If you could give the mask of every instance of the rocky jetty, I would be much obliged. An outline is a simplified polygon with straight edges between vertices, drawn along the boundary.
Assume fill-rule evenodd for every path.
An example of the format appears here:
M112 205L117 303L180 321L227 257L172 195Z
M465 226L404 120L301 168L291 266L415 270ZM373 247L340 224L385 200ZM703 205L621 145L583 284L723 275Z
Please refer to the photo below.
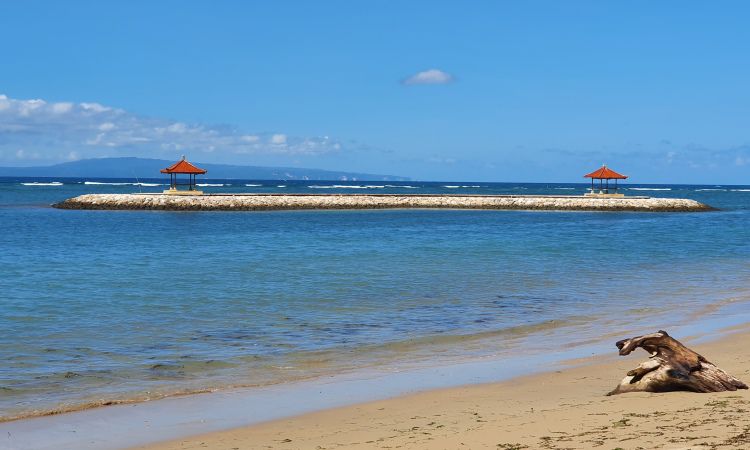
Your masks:
M112 210L223 211L297 210L382 209L406 208L449 209L539 210L574 211L621 211L676 212L709 211L715 209L698 201L687 199L639 197L609 198L594 198L578 196L513 196L491 195L433 195L345 194L318 195L312 194L220 194L196 196L181 196L158 194L88 194L65 200L52 206L63 209Z

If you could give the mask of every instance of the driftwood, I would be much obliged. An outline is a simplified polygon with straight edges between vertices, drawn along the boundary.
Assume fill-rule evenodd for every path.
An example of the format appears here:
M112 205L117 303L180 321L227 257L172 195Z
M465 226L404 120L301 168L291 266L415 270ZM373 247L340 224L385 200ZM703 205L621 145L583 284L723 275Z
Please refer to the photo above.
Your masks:
M687 391L698 392L734 391L738 389L748 389L748 386L708 361L702 356L686 347L681 343L668 335L666 331L659 331L654 333L622 340L616 343L621 356L627 355L639 347L645 350L651 354L650 359L629 372L616 388L607 395L638 391L651 392Z

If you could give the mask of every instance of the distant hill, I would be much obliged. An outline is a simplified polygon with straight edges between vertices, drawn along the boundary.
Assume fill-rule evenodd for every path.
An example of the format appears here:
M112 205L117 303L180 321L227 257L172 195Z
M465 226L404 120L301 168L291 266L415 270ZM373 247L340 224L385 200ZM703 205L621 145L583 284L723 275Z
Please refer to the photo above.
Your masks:
M161 176L159 170L171 165L175 161L130 157L108 158L86 159L47 166L27 167L0 167L0 176L7 177L56 177L95 178L157 178ZM207 164L195 162L196 165L207 170L206 179L305 180L341 180L386 181L409 181L409 178L396 176L299 168L248 166L217 164Z

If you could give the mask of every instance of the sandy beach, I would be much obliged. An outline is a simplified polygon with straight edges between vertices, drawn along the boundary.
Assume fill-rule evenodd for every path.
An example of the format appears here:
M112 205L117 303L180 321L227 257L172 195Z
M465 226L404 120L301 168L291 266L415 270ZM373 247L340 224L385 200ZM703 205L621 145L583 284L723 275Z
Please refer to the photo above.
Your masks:
M494 449L741 449L750 448L750 392L746 390L707 394L680 392L654 394L639 393L605 396L621 379L625 373L647 358L647 353L639 350L628 357L602 356L575 361L549 372L513 379L505 382L436 390L385 400L307 414L301 416L138 448L146 450L209 449L331 449L335 448ZM750 327L744 325L720 339L706 343L685 342L712 362L744 381L750 381Z

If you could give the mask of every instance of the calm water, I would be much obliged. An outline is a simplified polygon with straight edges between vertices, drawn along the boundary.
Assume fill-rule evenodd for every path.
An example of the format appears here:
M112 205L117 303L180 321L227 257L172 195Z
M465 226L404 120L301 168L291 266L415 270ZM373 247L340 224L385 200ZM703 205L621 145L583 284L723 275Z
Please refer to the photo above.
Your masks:
M142 184L95 184L112 180L25 180L0 178L0 418L45 411L239 385L261 385L366 368L402 369L417 365L518 352L547 352L550 344L572 346L593 338L609 339L660 324L692 320L705 314L750 311L744 302L750 300L750 186L629 186L628 194L688 197L722 208L719 212L691 214L404 210L384 211L210 212L60 211L47 205L83 193L158 191L163 180L141 180ZM208 180L206 192L352 192L580 194L586 185L462 183L345 183Z

